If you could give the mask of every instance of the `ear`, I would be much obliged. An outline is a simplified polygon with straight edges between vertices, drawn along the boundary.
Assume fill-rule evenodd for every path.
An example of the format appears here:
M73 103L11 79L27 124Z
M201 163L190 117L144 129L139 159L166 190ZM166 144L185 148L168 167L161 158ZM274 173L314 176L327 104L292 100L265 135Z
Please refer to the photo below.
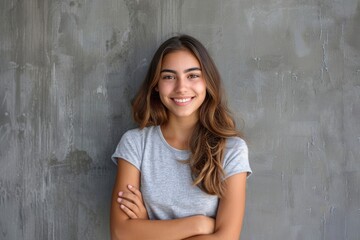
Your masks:
M157 85L154 89L157 93L159 90Z

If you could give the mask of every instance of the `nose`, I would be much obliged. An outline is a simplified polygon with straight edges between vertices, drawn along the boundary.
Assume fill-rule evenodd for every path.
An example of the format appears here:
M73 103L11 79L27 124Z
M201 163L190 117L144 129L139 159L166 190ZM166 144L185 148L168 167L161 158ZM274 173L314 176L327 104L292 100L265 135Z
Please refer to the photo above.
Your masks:
M186 92L187 88L187 78L184 76L178 76L177 79L175 88L175 92L180 93Z

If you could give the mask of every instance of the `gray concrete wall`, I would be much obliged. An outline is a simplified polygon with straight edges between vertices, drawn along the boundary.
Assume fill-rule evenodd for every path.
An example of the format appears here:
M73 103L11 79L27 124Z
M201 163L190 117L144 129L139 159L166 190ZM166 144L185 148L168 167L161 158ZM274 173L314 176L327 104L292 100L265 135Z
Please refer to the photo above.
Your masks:
M116 168L110 161L110 156L123 132L136 125L131 121L129 103L142 79L156 46L174 32L188 33L200 39L210 50L222 74L231 107L236 114L239 124L244 120L253 174L248 183L247 207L242 239L253 240L277 240L281 239L302 240L358 240L360 234L360 2L356 0L229 0L225 1L207 0L151 0L101 0L2 0L0 4L0 239L109 239L109 201Z

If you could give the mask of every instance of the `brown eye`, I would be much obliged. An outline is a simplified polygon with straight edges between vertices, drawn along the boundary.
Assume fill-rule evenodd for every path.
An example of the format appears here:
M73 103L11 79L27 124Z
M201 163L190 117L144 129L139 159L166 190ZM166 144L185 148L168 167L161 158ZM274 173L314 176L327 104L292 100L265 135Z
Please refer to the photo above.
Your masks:
M166 79L164 80L170 79L174 79L175 77L171 75L165 75L161 77L163 78L161 79Z
M191 78L196 78L201 77L197 74L191 74L187 77L189 78L193 79Z

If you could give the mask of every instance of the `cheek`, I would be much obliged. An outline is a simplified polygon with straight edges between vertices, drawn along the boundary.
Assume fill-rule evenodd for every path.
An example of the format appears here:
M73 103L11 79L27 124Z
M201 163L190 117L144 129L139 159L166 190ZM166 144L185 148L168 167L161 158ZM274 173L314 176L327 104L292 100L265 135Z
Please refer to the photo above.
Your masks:
M173 89L173 86L171 84L167 83L161 83L163 84L158 84L157 89L158 87L158 91L160 95L165 94L165 95L170 93Z
M194 86L197 92L202 93L206 93L206 85L204 81L203 82L199 82L198 84Z
M167 89L162 86L159 86L158 88L158 92L161 97L162 95L166 94L167 91L165 90Z
M166 88L159 86L158 91L159 96L162 103L166 102L168 100L166 100L169 95L170 92L166 89L168 88Z
M164 87L163 84L158 83L156 87L156 91L160 93L163 92Z

